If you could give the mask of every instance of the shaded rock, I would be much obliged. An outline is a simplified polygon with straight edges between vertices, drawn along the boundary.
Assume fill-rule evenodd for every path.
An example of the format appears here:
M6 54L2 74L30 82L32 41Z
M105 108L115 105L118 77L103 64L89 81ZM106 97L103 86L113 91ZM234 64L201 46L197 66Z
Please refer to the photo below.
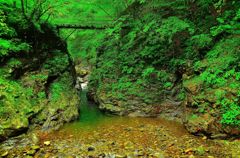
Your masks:
M213 122L214 118L207 114L203 115L205 116L191 115L190 113L190 115L186 117L185 124L186 127L189 132L192 133L197 134L203 132L207 132L209 127L212 122Z
M41 113L38 117L42 119L44 118L46 119L42 127L42 129L46 131L59 129L64 123L70 122L78 118L79 116L79 110L80 100L78 94L78 93L75 89L71 88L66 91L62 90L59 95L57 99L53 99L48 103L46 107ZM69 81L68 75L70 75L68 73L64 73L56 82L55 84L65 84L62 86L71 87L71 86L73 79ZM53 93L51 93L51 95L56 95Z
M6 121L1 122L0 131L3 131L1 132L0 132L2 139L5 139L12 136L15 136L24 132L28 129L29 125L28 119L23 116L16 116L12 118L11 117Z
M107 104L104 103L100 104L99 108L104 111L107 111L114 114L120 114L118 113L122 112L122 108L117 106L111 105L113 104Z
M84 67L80 64L78 65L76 65L75 68L77 76L82 77L84 77L89 74L88 70L83 68Z
M229 136L227 134L219 133L220 134L215 134L211 135L211 138L214 139L225 139Z
M88 147L88 151L94 151L96 149L93 147Z
M31 139L34 144L38 144L40 141L38 136L34 133L33 132L30 136Z
M202 82L202 80L198 77L195 78L191 80L188 80L183 83L184 88L190 93L193 94L197 94L201 88Z

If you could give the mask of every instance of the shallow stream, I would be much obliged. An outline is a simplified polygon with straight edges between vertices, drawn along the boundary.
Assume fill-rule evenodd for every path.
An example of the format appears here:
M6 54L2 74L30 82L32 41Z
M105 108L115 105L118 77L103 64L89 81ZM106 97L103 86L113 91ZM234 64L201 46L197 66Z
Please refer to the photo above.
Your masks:
M57 131L49 133L40 131L16 138L11 139L0 145L0 149L4 148L2 153L8 155L4 157L24 158L22 157L33 158L133 158L137 157L148 158L167 158L171 157L196 158L240 158L240 144L239 140L230 141L220 140L212 140L202 136L194 136L188 133L181 124L173 121L169 121L161 118L136 118L112 116L105 115L99 111L96 105L88 102L86 96L86 91L81 94L81 115L78 121L67 124Z
M220 141L210 140L205 137L197 137L190 134L186 131L182 124L173 121L169 121L161 118L134 118L103 115L94 104L88 102L86 96L86 91L81 94L82 105L81 103L81 115L79 121L67 124L59 131L45 135L41 138L43 145L45 141L52 141L51 147L64 155L70 155L74 157L108 157L112 158L117 157L154 157L158 158L167 157L207 157L211 158L215 157L218 158L230 156L231 157L238 157L237 148L227 149L231 144L224 144L224 141ZM239 145L239 141L235 142Z

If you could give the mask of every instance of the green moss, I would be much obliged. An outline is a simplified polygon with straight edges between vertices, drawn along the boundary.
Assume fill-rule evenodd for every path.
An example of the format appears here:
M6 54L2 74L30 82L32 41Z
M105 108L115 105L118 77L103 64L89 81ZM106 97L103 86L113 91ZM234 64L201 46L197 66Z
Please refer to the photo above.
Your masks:
M62 52L58 52L58 51L56 52L52 52L52 54L54 57L55 58L50 58L44 63L43 68L45 70L50 71L48 72L52 75L58 75L65 70L66 70L66 69L69 65L69 59L67 54Z
M192 77L194 78L184 80L183 85L186 87L193 85L202 85L203 83L203 81L201 77L199 76L195 76L197 77Z
M4 120L6 117L6 115L9 115L10 118L15 117L28 117L28 116L32 111L37 110L30 102L30 99L31 101L33 95L32 90L31 88L26 88L22 87L19 83L1 78L0 79L0 104L1 108L0 113L0 118Z
M184 89L182 88L178 94L177 95L177 99L182 101L185 100L186 96L186 93Z
M63 74L58 78L60 79L55 80L50 86L50 100L54 102L59 101L57 100L61 100L61 97L65 95L69 95L71 94L67 94L73 87L73 81L72 77L69 76L69 73L65 73Z
M37 75L32 75L29 77L33 80L47 80L48 76L45 74L35 74Z
M64 91L64 87L65 87L63 83L61 83L55 82L57 83L53 83L50 88L51 90L50 89L51 95L51 99L52 101L56 101L60 99L61 99L61 95Z

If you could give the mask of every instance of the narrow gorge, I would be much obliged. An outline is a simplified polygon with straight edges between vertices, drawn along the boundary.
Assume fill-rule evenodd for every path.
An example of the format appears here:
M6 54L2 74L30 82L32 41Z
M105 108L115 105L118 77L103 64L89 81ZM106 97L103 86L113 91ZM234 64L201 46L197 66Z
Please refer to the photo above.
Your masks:
M237 0L201 0L197 1L187 0L94 0L88 2L84 0L69 0L65 1L53 0L0 0L0 157L7 158L133 158L137 157L148 158L185 158L240 158L240 4Z

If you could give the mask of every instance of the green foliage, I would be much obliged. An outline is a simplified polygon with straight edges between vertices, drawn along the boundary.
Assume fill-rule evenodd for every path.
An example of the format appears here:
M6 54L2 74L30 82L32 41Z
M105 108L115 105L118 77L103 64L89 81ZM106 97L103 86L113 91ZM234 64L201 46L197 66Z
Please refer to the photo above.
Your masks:
M165 82L167 83L164 83L163 87L166 88L171 88L173 85L173 83L169 82Z
M199 49L205 48L209 46L210 46L210 45L212 41L213 40L211 36L207 34L199 34L201 35L196 35L191 37L191 45L193 45Z
M7 40L0 38L0 57L2 57L6 56L11 52L29 51L30 47L30 45L26 43L12 42L11 40Z
M61 98L65 95L71 96L73 94L68 94L67 92L71 91L72 85L73 84L69 78L69 73L64 73L62 74L61 75L56 81L55 79L51 85L50 84L49 91L50 89L49 94L48 98L53 102L58 102L60 101L61 103Z
M163 20L162 24L159 29L156 30L157 34L158 32L160 36L160 39L164 41L164 42L167 41L170 43L172 43L173 38L177 33L182 32L186 30L187 31L191 34L194 33L194 29L186 22L178 18L178 17L173 16L168 18L164 20Z
M183 101L186 97L186 93L184 89L182 88L177 95L177 99Z
M151 67L149 68L145 68L147 69L143 70L142 75L142 77L149 77L150 75L151 74L155 72L155 68Z
M238 9L235 13L233 10L227 11L224 12L224 14L217 18L218 23L219 23L218 25L211 28L211 32L212 36L216 36L223 33L236 34L240 34L240 26L239 22L240 16L240 9Z
M200 75L202 79L207 85L211 86L215 85L216 86L224 86L230 78L231 79L237 79L238 77L237 78L238 71L236 71L238 68L237 62L239 62L239 52L238 48L237 48L240 43L239 42L239 38L232 38L223 41L217 44L216 47L207 53L207 57L204 61L200 62L196 62L195 66L195 70L200 71L208 66L208 68L203 71Z
M45 92L40 92L37 94L38 98L42 99L46 99L46 95Z
M49 71L51 75L52 74L59 75L59 73L63 72L68 66L69 63L67 54L66 54L62 52L56 51L57 52L53 52L51 53L55 56L52 60L51 58L47 59L48 60L44 63L43 68Z
M10 22L9 21L9 17L10 19L11 15L6 16L2 10L1 10L0 11L0 59L8 56L14 53L15 54L19 53L20 52L27 52L30 50L31 46L27 43L20 40L21 39L16 38L17 35L16 30L9 26L12 23ZM4 7L1 4L0 6L0 10L2 6L5 11L9 11L8 8ZM14 22L15 23L19 22L15 19ZM15 13L14 11L13 14Z
M76 32L68 38L68 49L71 54L73 58L76 62L79 60L83 61L87 61L91 64L95 64L96 60L96 56L97 48L100 47L100 46L102 42L101 42L105 36L106 35L102 32L104 31L86 30L82 30ZM63 34L67 34L68 31L62 31ZM79 44L80 43L82 44Z
M240 119L239 121L240 113L239 96L238 97L238 98L233 101L229 99L225 98L220 100L219 103L222 107L222 111L223 115L222 116L221 123L226 125L235 126L239 128L240 128Z
M50 90L51 88L51 100L54 101L58 101L61 97L62 92L64 91L63 87L65 87L60 83L57 82L52 84Z
M3 12L4 11L0 10L0 37L5 36L13 36L15 33L13 29L8 27L7 23L6 22L6 17Z
M180 17L174 16L170 16L161 20L161 15L153 13L150 13L137 18L131 15L124 15L118 18L113 29L108 29L105 36L107 40L105 40L96 61L98 69L94 70L91 77L91 85L94 86L107 84L107 81L118 80L110 90L116 91L126 89L120 93L127 96L130 95L140 96L138 94L142 96L148 96L144 90L146 88L151 84L157 84L158 88L154 90L153 95L157 95L160 93L164 93L164 89L172 89L174 82L174 75L171 71L180 65L185 63L184 61L178 58L178 54L179 48L175 47L173 43L180 41L181 39L185 40L189 35L194 33L194 28L189 21L182 20ZM121 78L128 78L128 82L122 82ZM166 71L161 68L169 66L169 70ZM142 0L139 4L144 4L148 2ZM130 28L125 30L124 27ZM136 78L138 79L136 83Z
M230 101L222 101L222 96L231 100L237 100L240 75L239 74L239 29L240 5L235 1L216 1L206 0L192 1L184 0L178 1L156 0L142 1L136 0L130 2L131 4L127 11L115 22L114 27L106 31L105 38L100 47L96 56L96 69L93 70L91 77L90 87L100 91L110 91L112 95L122 99L126 99L131 97L144 98L152 103L156 100L160 101L163 97L165 93L174 89L176 85L181 85L182 79L187 86L198 86L203 88L199 90L201 94L194 96L194 101L192 106L197 108L197 112L206 114L213 103L203 103L198 101L203 100L207 97L217 99L221 108L222 123L226 125L238 126L238 117L239 105L238 100L230 104ZM186 98L186 93L182 88L178 88L176 99L183 100ZM180 78L183 74L187 78ZM208 90L216 93L207 93ZM194 77L188 81L189 76Z
M213 89L220 88L227 89L225 90L216 90L215 95L217 99L217 103L221 108L221 112L222 116L221 121L222 124L231 126L240 127L240 123L238 118L240 110L239 99L239 94L237 93L240 87L238 73L239 75L239 66L238 64L240 60L239 57L239 49L238 47L240 43L238 42L240 41L238 37L232 37L223 40L216 44L214 48L206 54L206 58L200 62L196 62L195 66L195 70L201 72L200 77L202 81L205 88L210 87Z
M31 75L31 79L34 80L47 80L48 76L43 74L38 74L36 75Z
M9 40L5 40L0 38L0 47L1 51L0 52L0 56L4 56L8 54L8 49L11 48L11 44Z

